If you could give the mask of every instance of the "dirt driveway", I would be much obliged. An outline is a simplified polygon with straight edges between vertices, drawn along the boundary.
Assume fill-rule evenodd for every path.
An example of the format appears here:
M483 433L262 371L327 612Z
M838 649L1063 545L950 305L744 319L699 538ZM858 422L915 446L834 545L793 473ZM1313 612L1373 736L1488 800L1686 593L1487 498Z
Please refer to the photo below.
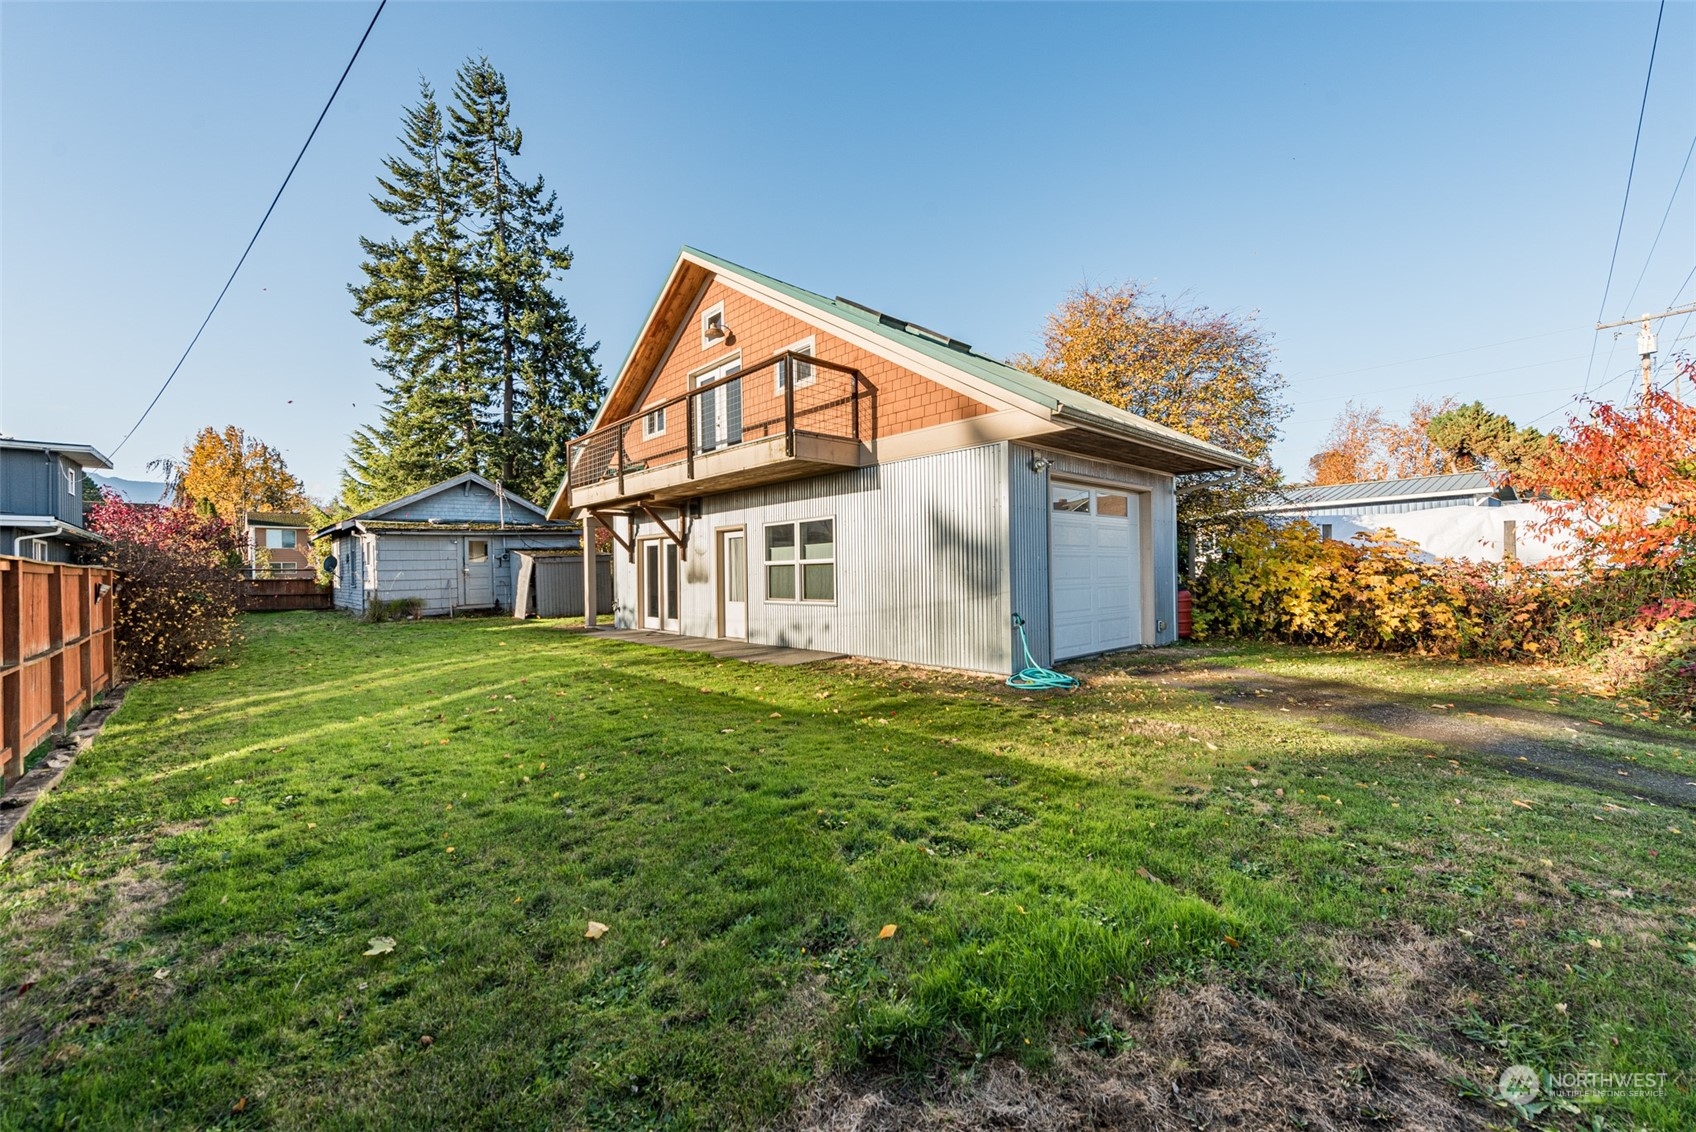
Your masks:
M1154 683L1209 695L1217 703L1239 709L1295 716L1335 732L1366 735L1387 733L1446 746L1462 761L1470 760L1518 775L1586 787L1626 800L1696 809L1696 781L1688 775L1627 763L1621 756L1674 747L1629 730L1490 703L1371 690L1352 684L1279 675L1249 668L1223 668L1155 670L1142 677Z

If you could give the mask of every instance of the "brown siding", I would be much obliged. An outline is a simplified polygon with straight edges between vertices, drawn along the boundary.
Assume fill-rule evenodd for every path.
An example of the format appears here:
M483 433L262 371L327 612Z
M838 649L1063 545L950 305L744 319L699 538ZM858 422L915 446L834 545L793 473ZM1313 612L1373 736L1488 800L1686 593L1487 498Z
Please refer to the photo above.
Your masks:
M862 417L877 438L981 415L991 408L851 344L821 328L779 310L715 279L689 310L676 344L639 400L645 408L681 395L691 386L690 375L739 355L747 370L809 336L815 340L815 356L859 369L874 391L871 411ZM776 388L775 373L769 368L744 380L741 391L745 421L783 420L783 398ZM666 435L643 441L640 425L631 428L626 448L632 461L653 458L673 449L681 451L686 437L681 404L669 410ZM724 319L735 341L701 349L699 314L722 301ZM821 371L819 381L828 380L827 371Z

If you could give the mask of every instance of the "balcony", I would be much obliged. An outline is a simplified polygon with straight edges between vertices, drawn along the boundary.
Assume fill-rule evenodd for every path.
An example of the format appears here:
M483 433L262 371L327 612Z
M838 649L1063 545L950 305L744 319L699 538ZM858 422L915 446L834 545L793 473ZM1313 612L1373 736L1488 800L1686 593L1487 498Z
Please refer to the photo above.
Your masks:
M860 466L865 462L862 421L872 419L872 388L856 369L807 355L786 352L752 367L717 376L668 401L644 406L641 412L606 425L570 442L565 504L570 510L612 508L635 503L674 505L691 498Z

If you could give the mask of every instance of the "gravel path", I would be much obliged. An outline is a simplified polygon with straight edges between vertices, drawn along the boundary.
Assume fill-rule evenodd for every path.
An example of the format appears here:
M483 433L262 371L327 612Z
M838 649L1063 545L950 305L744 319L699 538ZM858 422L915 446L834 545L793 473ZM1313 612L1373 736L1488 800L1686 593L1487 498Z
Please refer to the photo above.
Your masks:
M1672 750L1677 744L1606 724L1595 724L1497 704L1369 690L1350 684L1285 676L1244 668L1166 670L1146 676L1152 683L1208 694L1218 703L1241 709L1294 715L1325 727L1353 732L1385 731L1408 738L1438 743L1479 762L1516 775L1582 786L1625 799L1696 809L1696 766L1687 774L1641 766L1618 757L1643 751ZM1696 747L1696 735L1685 746Z

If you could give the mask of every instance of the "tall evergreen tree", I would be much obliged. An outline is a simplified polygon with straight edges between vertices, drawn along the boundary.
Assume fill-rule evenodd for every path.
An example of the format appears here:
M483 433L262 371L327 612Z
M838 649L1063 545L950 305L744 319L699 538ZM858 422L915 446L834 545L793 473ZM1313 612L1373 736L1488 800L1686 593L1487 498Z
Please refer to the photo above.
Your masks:
M484 58L461 66L445 120L428 83L421 84L421 102L406 113L401 156L387 158L375 203L407 233L384 241L363 240L365 283L352 287L356 313L376 330L367 341L381 350L375 364L388 375L381 421L354 434L343 493L356 508L393 498L460 471L478 471L534 498L550 496L562 474L564 442L587 427L602 391L592 345L550 284L571 265L571 251L558 241L565 223L556 198L540 176L530 183L513 174L510 163L522 150L522 133L512 124L505 80Z

